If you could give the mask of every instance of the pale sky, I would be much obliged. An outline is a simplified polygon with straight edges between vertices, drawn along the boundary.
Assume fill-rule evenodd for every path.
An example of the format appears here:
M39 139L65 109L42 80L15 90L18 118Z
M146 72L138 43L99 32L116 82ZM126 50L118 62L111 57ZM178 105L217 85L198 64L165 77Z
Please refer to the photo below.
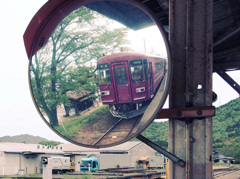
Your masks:
M23 35L27 26L31 19L37 11L47 0L9 0L1 2L0 11L0 20L1 24L0 37L1 56L0 75L0 81L1 85L0 92L0 122L1 120L0 129L0 138L7 135L14 136L12 135L28 134L43 137L49 140L53 140L63 142L66 141L60 137L51 130L43 121L35 108L33 101L32 101L28 83L28 60L23 41ZM214 75L213 89L218 95L218 101L212 104L216 106L222 105L240 96L220 78L216 75ZM236 81L240 84L240 71L230 73Z

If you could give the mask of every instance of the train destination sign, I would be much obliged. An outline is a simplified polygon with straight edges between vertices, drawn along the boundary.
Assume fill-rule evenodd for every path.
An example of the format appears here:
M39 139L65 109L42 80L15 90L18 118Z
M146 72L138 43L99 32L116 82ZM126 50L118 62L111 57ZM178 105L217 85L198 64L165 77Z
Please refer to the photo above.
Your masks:
M155 16L143 5L137 1L117 0L112 1L88 0L84 1L80 0L59 0L57 1L49 1L38 11L29 24L24 35L25 46L29 60L29 82L33 101L39 113L48 126L55 132L66 140L81 146L96 148L113 146L127 141L137 136L150 125L163 105L167 97L170 80L171 65L169 49L166 33L161 25L157 21Z

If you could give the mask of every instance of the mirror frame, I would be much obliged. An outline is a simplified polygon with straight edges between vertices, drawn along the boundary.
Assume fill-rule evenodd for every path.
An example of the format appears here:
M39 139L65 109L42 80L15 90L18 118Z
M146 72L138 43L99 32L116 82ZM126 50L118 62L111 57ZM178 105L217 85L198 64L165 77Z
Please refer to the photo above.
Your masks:
M46 124L59 136L69 142L80 146L92 148L101 148L114 146L128 141L137 136L142 132L153 122L155 118L162 108L167 98L172 77L172 71L171 52L167 36L168 35L165 31L164 28L157 18L150 9L136 0L130 0L132 1L124 0L74 0L76 1L68 0L52 0L43 5L35 15L29 24L24 34L24 41L26 50L29 60L28 76L29 86L34 104L38 112ZM64 136L54 129L46 120L38 108L32 91L30 75L30 71L31 61L34 54L44 46L47 42L50 36L58 24L69 14L76 9L89 3L98 2L100 1L115 1L124 3L132 5L136 7L143 11L151 18L158 28L163 38L166 48L168 62L167 79L165 89L163 93L162 97L159 101L159 104L156 110L150 116L146 116L148 119L139 129L134 136L120 141L118 142L101 146L100 144L95 146L76 142ZM154 96L153 100L156 98Z

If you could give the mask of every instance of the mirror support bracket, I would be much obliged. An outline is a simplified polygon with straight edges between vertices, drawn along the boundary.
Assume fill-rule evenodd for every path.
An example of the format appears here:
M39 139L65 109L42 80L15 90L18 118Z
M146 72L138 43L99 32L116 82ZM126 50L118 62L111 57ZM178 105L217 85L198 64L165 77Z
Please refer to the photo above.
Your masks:
M195 119L199 119L208 117L212 117L215 116L215 108L214 106L211 106L207 107L189 107L183 108L167 109L163 109L157 114L156 119L166 118L177 119L181 119L181 120L185 118L186 119L191 119L189 118Z
M227 71L225 71L220 67L214 63L214 69L218 75L230 85L240 96L240 85L225 72Z
M173 154L167 151L161 147L151 141L140 134L140 136L139 134L136 138L143 142L144 143L158 152L162 154L167 157L167 158L171 160L182 167L185 167L186 164L187 163Z
M162 109L158 114L156 118L158 119L169 118L182 120L185 119L187 124L191 123L193 120L194 119L203 119L207 117L211 117L215 116L215 108L214 106L210 106L208 107L188 107L184 108L166 109ZM161 147L151 141L140 134L136 138L138 139L155 150L167 157L175 163L181 166L181 167L185 167L186 164L187 163L173 154L167 151Z

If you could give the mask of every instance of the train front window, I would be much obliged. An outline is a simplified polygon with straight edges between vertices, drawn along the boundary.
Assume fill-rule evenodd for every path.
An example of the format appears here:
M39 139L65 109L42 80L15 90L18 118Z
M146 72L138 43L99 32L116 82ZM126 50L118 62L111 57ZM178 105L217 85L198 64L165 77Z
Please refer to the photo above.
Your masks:
M116 68L116 76L117 84L126 84L127 83L126 72L125 68Z
M104 86L111 85L111 81L110 72L109 64L100 64L99 66L98 64L99 74L99 84L100 86Z
M82 162L81 166L84 167L89 167L87 166L91 165L91 160L87 161L82 161Z
M134 60L130 61L130 65L132 81L134 83L144 82L147 81L148 77L147 79L147 61L146 59L140 60Z

